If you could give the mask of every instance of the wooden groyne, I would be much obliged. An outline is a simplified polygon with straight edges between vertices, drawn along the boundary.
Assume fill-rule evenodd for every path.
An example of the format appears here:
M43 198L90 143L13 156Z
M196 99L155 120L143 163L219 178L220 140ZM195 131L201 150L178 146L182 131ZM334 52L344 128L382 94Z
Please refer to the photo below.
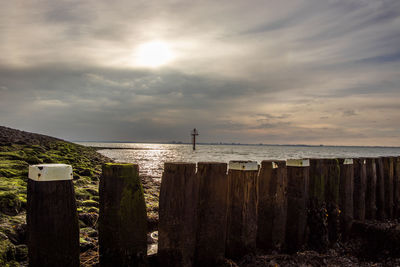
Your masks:
M365 220L366 214L366 201L367 179L367 167L365 158L358 158L353 160L354 183L353 186L353 199L354 219L362 221Z
M366 184L367 182L366 191L365 201L366 205L366 214L365 218L371 220L375 219L376 217L377 209L376 198L377 182L376 163L375 158L367 158L366 161Z
M72 179L72 166L63 164L44 164L46 165L29 166L29 176L27 188L27 214L28 236L28 250L29 266L37 267L50 266L79 266L79 230L77 210L75 195Z
M354 163L353 159L348 159L340 158L339 161L340 180L339 183L339 201L340 219L340 229L342 240L347 240L350 234L353 220L354 218L354 181L356 177L354 175L354 169L358 167L358 165L354 167Z
M289 252L294 252L300 249L305 245L306 239L307 213L307 207L309 187L309 160L289 160L287 163L287 174L288 178L287 195L287 222L291 222L286 224L285 243L284 247Z
M384 158L369 158L305 159L282 161L273 160L263 161L256 172L255 162L230 162L229 166L236 166L219 172L218 179L228 181L220 184L227 187L226 191L219 188L218 192L228 192L226 213L227 217L226 226L220 224L219 231L226 231L225 250L224 254L226 258L240 258L245 253L257 248L266 251L295 252L304 248L312 248L318 250L325 250L339 241L348 239L351 233L353 222L363 222L367 218L376 219L377 207L382 207L380 218L397 219L400 208L400 158L396 157ZM175 266L206 266L195 256L189 265L181 265L177 262ZM168 214L169 210L161 210L167 206L161 203L169 199L160 199L160 228L163 214ZM202 221L202 228L212 228L216 224ZM217 262L221 257L221 249L217 255L211 256L215 259L207 262ZM379 187L378 182L376 162L379 164L378 169L381 173ZM202 205L199 201L193 208L197 209ZM163 239L163 233L159 232L159 238ZM192 253L196 256L196 244ZM202 220L197 216L197 225ZM198 179L198 175L192 175L193 179ZM209 240L209 246L213 245L213 241ZM198 199L203 194L199 192ZM220 199L225 199L223 193ZM391 206L393 211L389 211Z
M358 228L364 220L400 219L400 157L382 157L378 158L297 159L284 161L274 160L263 161L260 166L255 162L232 161L228 164L212 162L190 163L165 163L161 186L159 208L159 243L157 261L159 266L215 266L223 262L226 258L237 259L258 249L267 253L273 251L294 253L307 247L322 252L339 241L349 239L354 223ZM27 217L29 236L29 266L79 266L79 230L70 165L30 165L28 185L28 198ZM99 226L98 224L100 266L145 266L149 264L146 255L147 232L145 203L137 164L112 163L104 165L99 187L100 203Z
M228 195L228 181L226 178L226 163L198 163L198 168L196 177L198 186L198 201L193 203L193 207L197 212L197 222L193 223L196 225L196 235L194 240L195 244L194 249L194 262L196 266L214 266L224 258L227 223ZM191 196L186 200L190 201Z
M178 264L182 266L189 266L193 260L196 233L197 211L195 207L198 197L198 187L197 180L194 176L196 171L196 164L192 163L166 163L164 167L164 173L162 178L163 182L160 191L159 227L158 228L159 233L163 238L159 239L158 246L158 259L161 266L174 266L174 264Z
M102 175L99 186L100 205L98 226L99 240L99 254L100 266L138 266L144 262L147 254L147 230L146 209L142 187L140 182L138 165L134 164L106 163L102 169Z
M264 250L281 250L285 242L286 221L287 211L287 172L286 161L270 160L261 161L261 168L257 178L258 184L257 222L257 247Z

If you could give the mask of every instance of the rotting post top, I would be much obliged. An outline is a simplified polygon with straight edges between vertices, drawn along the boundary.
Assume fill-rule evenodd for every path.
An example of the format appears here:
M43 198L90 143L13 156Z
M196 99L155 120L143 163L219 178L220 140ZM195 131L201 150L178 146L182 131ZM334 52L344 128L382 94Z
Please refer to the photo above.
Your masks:
M289 159L286 161L286 165L288 166L297 167L306 167L310 166L310 162L309 159Z
M51 181L72 180L73 178L73 174L72 167L71 165L63 164L41 164L39 165L30 165L29 167L29 171L28 178L35 181L45 182L46 181Z
M252 171L258 171L258 163L255 161L230 161L229 164L229 169L231 170L235 170Z
M353 164L353 159L351 158L345 158L343 161L343 165L349 165Z

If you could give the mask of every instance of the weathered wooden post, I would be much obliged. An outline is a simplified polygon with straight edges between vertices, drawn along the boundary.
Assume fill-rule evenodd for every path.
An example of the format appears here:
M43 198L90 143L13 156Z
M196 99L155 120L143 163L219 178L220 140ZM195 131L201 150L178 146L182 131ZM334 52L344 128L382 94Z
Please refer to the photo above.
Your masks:
M351 229L354 216L354 212L353 208L354 202L353 198L354 182L354 174L353 159L341 158L337 160L339 160L340 173L339 192L340 195L339 200L339 207L341 211L340 218L341 231L343 239L347 240L350 234Z
M313 249L322 252L326 251L328 247L329 243L327 223L327 213L325 200L325 196L326 176L324 172L323 163L323 159L310 159L309 188L308 211L307 223L309 231L308 240L308 246Z
M375 158L366 158L366 175L367 179L366 196L365 198L366 202L366 219L372 220L376 218L376 213L377 209L376 204L376 185L377 181L376 168Z
M384 175L384 170L383 161L381 157L375 159L376 167L376 174L377 178L376 189L376 200L377 212L376 217L378 220L382 220L386 218L385 211L385 196Z
M306 243L307 207L309 184L309 159L291 159L286 162L287 168L287 176L288 180L287 195L287 206L288 204L287 212L286 235L286 247L289 253L297 251Z
M358 220L363 221L365 220L366 206L366 190L367 186L366 165L366 159L362 158L358 158L353 160L354 164L353 163L354 171L354 189L353 193L354 205L354 219Z
M393 166L394 164L394 218L396 219L400 218L400 157L396 157L395 156Z
M196 243L195 252L195 266L216 266L224 259L225 253L226 228L227 222L228 188L227 163L198 162L197 178L199 187L198 203Z
M196 136L197 136L199 135L197 130L195 127L191 133L192 138L193 152L196 148Z
M58 266L79 266L79 255L80 251L79 244L79 229L75 195L72 179L72 166L63 164L45 164L29 166L29 177L27 187L27 215L28 237L28 250L29 266L35 267Z
M266 160L261 162L261 168L258 177L258 188L257 237L257 248L259 248L267 251L272 249L280 251L283 247L285 240L287 205L286 190L287 192L287 174L286 161Z
M257 222L257 184L258 166L257 162L249 161L231 161L229 164L228 178L229 184L228 212L227 231L226 254L228 258L235 259L239 258L256 248Z
M99 252L100 266L137 266L143 262L144 258L147 254L147 224L146 209L142 187L139 175L139 169L137 164L111 163L107 163L103 165L99 188L100 204L98 228L99 236Z
M193 261L196 236L197 210L198 184L195 176L196 168L196 163L164 163L164 171L161 182L159 203L158 250L158 259L160 266L193 266Z
M394 187L394 174L393 157L383 157L382 159L383 163L384 175L384 184L385 194L384 192L385 200L385 212L386 218L390 219L393 218L393 208L394 204L393 200L394 190L393 185Z
M339 163L337 159L323 159L323 166L326 179L325 199L327 207L328 217L328 228L329 240L332 245L338 241L340 237L340 211L339 207L340 187L340 170Z

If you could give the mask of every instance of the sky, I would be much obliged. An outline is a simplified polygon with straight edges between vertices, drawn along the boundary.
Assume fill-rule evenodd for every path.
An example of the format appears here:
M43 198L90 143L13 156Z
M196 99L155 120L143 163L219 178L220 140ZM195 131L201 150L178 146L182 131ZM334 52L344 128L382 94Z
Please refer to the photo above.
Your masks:
M400 0L343 0L243 1L229 0L173 1L132 0L55 1L49 0L17 1L1 1L0 20L0 125L36 132L74 141L122 141L145 142L190 141L190 130L196 127L199 132L198 142L236 142L240 143L391 146L400 146Z

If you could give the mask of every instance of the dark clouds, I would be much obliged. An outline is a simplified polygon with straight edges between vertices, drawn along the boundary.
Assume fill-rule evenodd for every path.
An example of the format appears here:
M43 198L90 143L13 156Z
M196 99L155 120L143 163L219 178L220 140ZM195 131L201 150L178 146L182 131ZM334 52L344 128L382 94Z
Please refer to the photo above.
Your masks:
M197 2L177 1L97 1L67 1L5 2L0 12L0 124L76 140L108 140L151 141L188 140L188 131L195 126L201 131L201 141L218 141L252 143L294 143L374 145L399 145L400 130L396 125L400 120L398 100L400 96L400 5L399 1L331 0L327 1L253 1L201 1ZM161 40L169 44L176 56L170 63L155 69L138 68L132 60L133 51L141 44L153 40Z

